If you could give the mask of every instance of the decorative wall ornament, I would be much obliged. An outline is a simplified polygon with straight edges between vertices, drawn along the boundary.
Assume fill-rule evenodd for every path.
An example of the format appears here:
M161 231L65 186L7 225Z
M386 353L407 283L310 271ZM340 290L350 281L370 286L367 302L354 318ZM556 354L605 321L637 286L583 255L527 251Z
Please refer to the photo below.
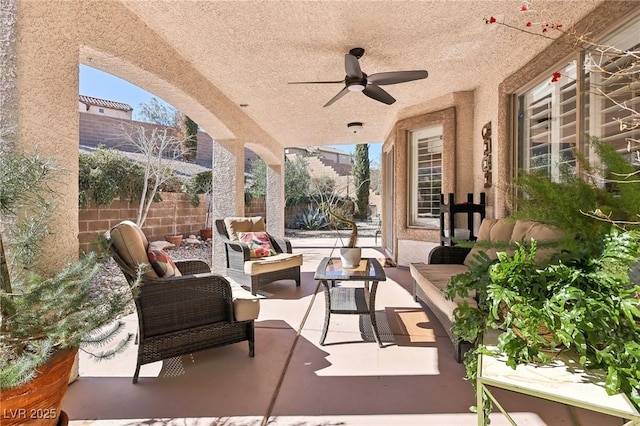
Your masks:
M481 133L483 140L483 153L484 155L482 159L482 170L484 173L484 187L486 188L491 187L492 183L492 167L491 154L492 150L491 137L491 122L489 122L482 127Z

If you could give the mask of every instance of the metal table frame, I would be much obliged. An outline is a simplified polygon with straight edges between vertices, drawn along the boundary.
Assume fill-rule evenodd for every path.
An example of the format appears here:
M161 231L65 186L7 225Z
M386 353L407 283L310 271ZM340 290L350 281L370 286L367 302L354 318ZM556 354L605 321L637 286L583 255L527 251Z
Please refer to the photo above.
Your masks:
M604 388L604 378L607 373L599 370L586 370L577 362L578 356L572 351L563 351L558 354L552 364L537 365L533 364L519 365L515 370L506 365L505 361L497 356L483 354L479 355L477 382L478 425L484 425L483 395L487 395L512 425L517 425L491 392L491 387L499 388L609 415L628 420L624 425L640 425L640 413L625 394L608 395ZM496 343L499 332L484 335L483 343L490 350L496 351Z
M376 258L363 258L357 268L343 268L340 258L324 257L318 267L314 279L319 281L323 284L326 305L325 312L324 324L320 341L320 345L324 345L329 325L331 314L369 314L371 321L375 339L379 347L383 347L378 330L375 312L375 301L378 283L386 280L386 273ZM364 281L364 288L356 287L336 287L336 281Z

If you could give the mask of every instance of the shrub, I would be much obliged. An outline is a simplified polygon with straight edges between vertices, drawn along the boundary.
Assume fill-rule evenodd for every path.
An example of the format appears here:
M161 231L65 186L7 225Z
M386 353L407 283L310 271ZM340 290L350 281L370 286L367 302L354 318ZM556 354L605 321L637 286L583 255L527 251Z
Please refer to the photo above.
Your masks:
M128 160L124 154L117 150L107 148L103 146L99 146L93 153L80 152L79 157L79 208L87 208L92 201L98 206L109 205L117 196L121 199L133 201L139 199L142 191L143 181L143 171L141 166Z

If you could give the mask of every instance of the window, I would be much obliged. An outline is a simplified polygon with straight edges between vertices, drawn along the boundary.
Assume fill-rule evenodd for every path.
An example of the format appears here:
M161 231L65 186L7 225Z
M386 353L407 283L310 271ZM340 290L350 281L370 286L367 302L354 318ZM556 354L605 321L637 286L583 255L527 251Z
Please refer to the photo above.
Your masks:
M441 125L437 125L411 132L410 143L411 178L410 176L411 190L409 199L410 205L409 211L410 215L409 222L410 226L439 227L440 196L442 189L442 152L443 130Z
M621 122L628 121L640 106L639 90L635 89L632 82L638 78L637 69L634 76L629 73L630 56L607 52L603 54L595 50L575 54L573 58L556 68L562 77L552 82L551 73L545 74L536 84L519 95L516 103L517 168L528 172L541 171L557 181L561 179L563 170L571 172L576 168L575 150L588 153L587 139L583 133L587 133L615 146L621 152L628 152L629 160L640 164L638 154L640 147L630 141L640 138L640 128L622 127ZM640 16L613 36L602 40L601 45L612 46L620 50L639 50L640 46L637 35L640 31ZM584 88L581 93L578 88Z
M562 164L576 166L573 151L576 145L576 62L572 61L560 71L562 77L557 82L553 82L548 78L518 98L518 122L519 158L519 167L528 171L542 171L549 175L556 180L560 177L559 171Z
M104 113L104 109L103 108L99 108L98 112L100 113Z

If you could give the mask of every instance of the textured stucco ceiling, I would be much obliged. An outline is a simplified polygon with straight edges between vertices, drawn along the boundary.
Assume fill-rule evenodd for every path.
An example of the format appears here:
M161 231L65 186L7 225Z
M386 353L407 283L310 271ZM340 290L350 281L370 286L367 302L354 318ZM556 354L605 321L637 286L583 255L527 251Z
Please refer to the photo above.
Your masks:
M598 0L561 1L535 0L535 14L525 15L518 11L523 3L517 0L483 1L446 0L436 1L178 1L122 1L126 7L169 44L187 61L236 104L249 104L242 110L284 147L383 141L398 117L424 103L455 91L474 90L484 85L496 85L536 55L550 40L525 34L501 26L484 24L483 18L491 16L520 27L528 20L552 19L568 25L579 20L602 1ZM369 74L386 71L424 69L430 73L428 79L384 87L398 102L389 106L375 101L359 93L350 93L326 109L322 106L344 87L339 84L315 85L287 85L291 81L339 80L344 78L344 55L353 47L362 47L367 51L360 61L363 71ZM347 130L347 122L362 121L365 127L359 135L353 136Z

